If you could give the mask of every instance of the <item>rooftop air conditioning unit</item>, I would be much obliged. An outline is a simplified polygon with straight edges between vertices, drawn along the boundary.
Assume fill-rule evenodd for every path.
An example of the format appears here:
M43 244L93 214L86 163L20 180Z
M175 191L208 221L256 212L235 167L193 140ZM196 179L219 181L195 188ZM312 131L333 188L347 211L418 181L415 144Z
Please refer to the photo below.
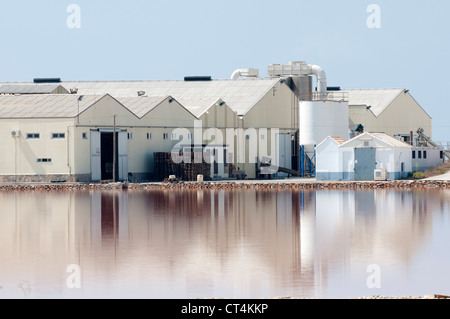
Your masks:
M374 172L374 180L377 181L387 181L387 169L376 169Z
M11 134L12 137L15 138L20 136L20 131L12 131Z

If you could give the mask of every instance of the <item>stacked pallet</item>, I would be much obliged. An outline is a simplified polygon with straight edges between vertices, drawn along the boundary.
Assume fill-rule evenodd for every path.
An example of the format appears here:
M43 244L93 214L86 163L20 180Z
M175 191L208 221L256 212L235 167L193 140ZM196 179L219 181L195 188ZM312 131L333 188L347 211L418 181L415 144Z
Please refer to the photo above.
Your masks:
M205 180L208 180L211 170L211 165L203 160L203 153L185 153L181 154L183 161L177 165L172 159L172 153L154 153L154 162L155 176L158 181L163 181L171 175L175 175L178 178L185 181L197 181L197 175L203 175Z

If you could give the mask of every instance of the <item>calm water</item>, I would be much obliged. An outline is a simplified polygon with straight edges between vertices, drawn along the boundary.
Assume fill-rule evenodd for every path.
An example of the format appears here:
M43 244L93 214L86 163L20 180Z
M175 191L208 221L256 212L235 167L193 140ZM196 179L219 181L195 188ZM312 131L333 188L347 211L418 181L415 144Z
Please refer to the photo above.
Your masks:
M175 191L24 193L0 193L0 298L246 298L270 298L280 296L315 298L346 298L377 295L404 296L434 294L450 294L450 191L365 191L270 192L266 191ZM373 276L379 280L379 288L369 288L367 281ZM80 275L77 281L77 272L66 272L71 264L79 265ZM74 278L82 288L69 289L67 281ZM376 273L368 272L369 265L377 265Z

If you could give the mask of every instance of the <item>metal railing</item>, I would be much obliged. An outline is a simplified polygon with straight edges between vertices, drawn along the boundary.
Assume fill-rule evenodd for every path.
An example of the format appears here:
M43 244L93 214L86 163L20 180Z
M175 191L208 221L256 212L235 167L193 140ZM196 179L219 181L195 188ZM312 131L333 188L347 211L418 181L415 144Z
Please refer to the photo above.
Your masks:
M299 95L299 100L304 101L322 101L343 102L348 102L349 100L349 92L337 91L319 92L315 91L313 92L307 93L303 93Z

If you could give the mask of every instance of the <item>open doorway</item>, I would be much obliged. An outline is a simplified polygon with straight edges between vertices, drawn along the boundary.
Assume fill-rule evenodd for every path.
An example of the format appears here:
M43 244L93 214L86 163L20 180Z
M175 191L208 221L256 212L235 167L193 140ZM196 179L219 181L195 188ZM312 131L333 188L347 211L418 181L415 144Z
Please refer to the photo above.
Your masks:
M113 156L114 150L113 143L114 135L112 131L113 130L102 129L98 130L91 130L91 181L98 182L102 180L113 180ZM128 179L128 146L127 131L116 131L116 167L115 171L116 175L116 181L123 181Z
M113 180L113 171L114 161L113 159L114 149L113 145L114 141L114 133L111 132L102 132L101 135L101 180ZM118 133L116 133L116 156L115 175L117 180L118 174L118 151L117 153L118 147Z

